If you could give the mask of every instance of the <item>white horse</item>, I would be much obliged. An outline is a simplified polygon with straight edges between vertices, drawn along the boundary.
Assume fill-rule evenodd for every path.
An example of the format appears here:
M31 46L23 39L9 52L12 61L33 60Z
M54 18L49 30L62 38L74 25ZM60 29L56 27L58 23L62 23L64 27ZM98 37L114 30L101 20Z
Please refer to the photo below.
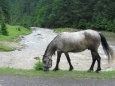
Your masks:
M79 52L83 51L87 49L91 51L92 59L92 63L90 69L87 71L93 71L93 68L96 61L96 59L98 64L96 72L100 71L101 69L100 62L101 58L98 53L98 49L101 42L105 53L108 57L108 59L109 61L111 57L113 60L113 51L109 46L105 38L102 34L97 32L93 30L83 30L85 31L73 32L63 32L58 35L51 41L47 47L47 48L43 56L43 60L42 58L43 64L43 70L50 70L48 69L52 67L52 56L55 52L56 50L57 52L57 60L56 67L52 70L56 70L55 71L59 69L58 65L60 61L61 54L64 53L67 59L70 66L70 69L68 70L73 70L73 66L72 66L70 58L68 52Z

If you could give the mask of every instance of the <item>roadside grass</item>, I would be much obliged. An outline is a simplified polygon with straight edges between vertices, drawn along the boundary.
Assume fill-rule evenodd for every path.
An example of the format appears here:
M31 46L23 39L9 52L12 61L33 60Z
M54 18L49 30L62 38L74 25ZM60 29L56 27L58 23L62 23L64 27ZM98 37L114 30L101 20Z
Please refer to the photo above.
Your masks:
M55 78L64 78L79 79L88 79L86 78L91 79L100 79L111 80L115 80L115 71L102 71L98 73L93 72L81 71L75 71L77 70L72 71L64 70L60 70L56 71L56 72L51 70L46 72L42 70L38 71L37 71L33 69L29 70L20 69L8 68L10 67L6 68L0 68L0 75L18 76L29 77L40 77Z

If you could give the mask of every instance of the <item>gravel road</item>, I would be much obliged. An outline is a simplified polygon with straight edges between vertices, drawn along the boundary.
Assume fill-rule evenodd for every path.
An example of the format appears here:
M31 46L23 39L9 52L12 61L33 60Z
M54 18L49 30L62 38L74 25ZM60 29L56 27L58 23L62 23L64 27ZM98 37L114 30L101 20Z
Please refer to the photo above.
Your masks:
M53 78L39 77L27 77L13 76L0 76L0 86L115 86L115 81L113 80L107 80L93 79L75 79L61 78Z

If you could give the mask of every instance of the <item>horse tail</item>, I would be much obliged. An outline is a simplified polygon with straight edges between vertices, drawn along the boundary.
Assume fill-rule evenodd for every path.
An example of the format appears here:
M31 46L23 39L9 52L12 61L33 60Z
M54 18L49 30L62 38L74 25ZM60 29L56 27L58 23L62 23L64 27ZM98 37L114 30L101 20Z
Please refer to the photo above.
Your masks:
M113 51L108 44L106 39L102 33L99 33L100 37L101 37L101 41L103 49L106 55L107 57L108 55L108 60L109 62L111 58L113 61L114 57L113 56L114 52Z

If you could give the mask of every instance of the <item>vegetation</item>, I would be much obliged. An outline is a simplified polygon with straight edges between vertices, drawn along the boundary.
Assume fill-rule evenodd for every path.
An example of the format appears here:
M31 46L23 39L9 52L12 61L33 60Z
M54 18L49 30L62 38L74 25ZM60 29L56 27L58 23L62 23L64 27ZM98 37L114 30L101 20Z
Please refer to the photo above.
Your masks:
M12 51L13 49L14 48L7 46L2 45L4 44L0 44L0 51Z
M67 28L86 29L89 28L99 30L104 30L111 31L115 32L115 5L115 1L111 0L98 0L100 1L94 0L55 0L0 0L0 25L1 23L1 22L5 21L5 23L11 24L24 26L24 27L28 28L31 26L35 26L53 28L58 28L62 27Z
M34 69L38 71L43 70L43 64L40 59L41 58L37 57L39 58L37 63L35 63Z
M5 23L9 23L10 21L10 15L9 11L10 11L9 7L8 0L0 0L0 25L2 21L3 22L4 20Z
M24 35L31 33L31 31L21 26L14 25L16 26L7 25L6 28L7 26L7 30L9 35L8 36L0 35L0 40L3 41L7 40L8 41L16 41L17 37L19 37L19 35L23 35L26 34ZM20 31L19 29L20 27Z
M7 28L5 23L3 22L1 26L1 34L5 36L8 36L8 33Z
M111 0L90 0L53 0L16 0L8 0L10 4L10 15L11 19L10 23L13 24L18 24L22 25L26 27L31 26L35 26L53 28L58 28L62 27L66 28L66 27L70 28L85 29L90 28L98 30L104 30L111 31L115 32L115 5L115 1Z
M19 35L24 35L25 33L25 35L30 33L32 32L28 29L21 26L16 26L6 25L5 28L7 28L8 34L8 36L5 31L4 36L1 32L2 24L0 27L0 41L5 41L14 42L18 42L20 40ZM7 45L4 45L2 42L0 45L0 51L10 51L15 50L13 48ZM7 35L7 36L6 37L6 35Z
M55 72L50 70L51 71L46 72L41 70L42 71L30 70L19 69L9 68L0 68L0 75L4 75L19 76L34 77L38 77L36 76L43 77L58 78L82 78L97 79L102 79L111 80L115 80L115 71L109 71L105 72L103 71L98 73L92 72L91 73L84 71L71 71L71 72L67 70L60 70Z

